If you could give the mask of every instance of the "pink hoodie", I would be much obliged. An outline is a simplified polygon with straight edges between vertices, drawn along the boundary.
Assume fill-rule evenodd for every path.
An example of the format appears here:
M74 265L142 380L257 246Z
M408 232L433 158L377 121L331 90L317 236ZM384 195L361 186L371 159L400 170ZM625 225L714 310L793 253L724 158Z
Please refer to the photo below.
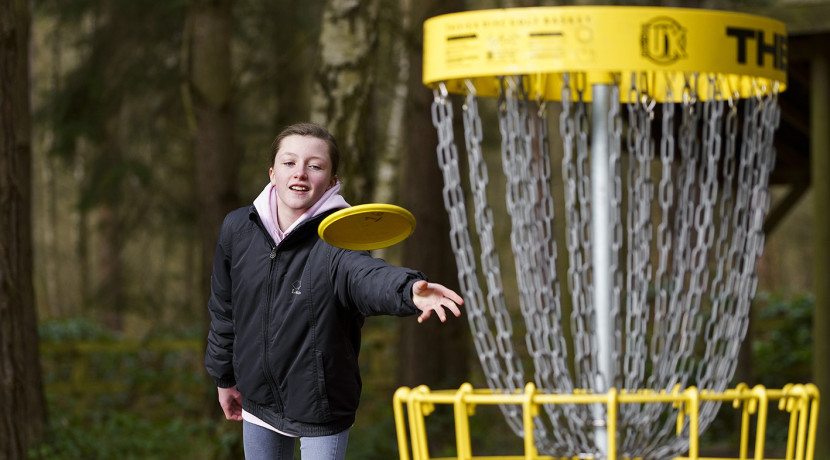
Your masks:
M334 186L325 192L323 196L302 215L284 232L281 231L278 224L277 211L278 202L276 188L269 182L253 203L266 229L273 238L275 243L278 244L298 225L302 222L321 213L334 209L339 209L351 207L340 194L339 196L340 185L339 180Z

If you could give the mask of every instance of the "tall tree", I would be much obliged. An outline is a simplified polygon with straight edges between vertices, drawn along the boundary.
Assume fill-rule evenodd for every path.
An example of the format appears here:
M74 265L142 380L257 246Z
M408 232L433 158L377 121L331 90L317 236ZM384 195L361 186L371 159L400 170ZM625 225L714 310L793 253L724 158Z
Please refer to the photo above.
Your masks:
M297 65L314 60L315 52L320 46L317 33L320 29L321 15L325 2L317 1L304 3L303 8L297 8L296 3L288 1L277 2L275 18L285 21L285 26L271 27L269 32L278 48L272 54L274 59L276 74L271 87L277 96L278 106L274 118L277 132L288 125L309 119L311 109L308 97L315 85L316 80L308 77L313 76L314 68L308 65Z
M382 0L379 21L380 38L379 61L384 64L378 66L376 110L376 117L379 121L378 132L383 134L378 156L378 165L376 169L377 183L375 189L374 201L383 202L397 201L399 194L399 168L403 143L404 123L410 70L408 40L410 0Z
M311 120L311 93L319 88L317 82L319 38L325 0L313 0L304 3L301 9L294 2L283 0L242 0L234 3L235 25L233 42L234 50L235 81L241 82L235 89L235 109L238 114L235 134L242 157L240 166L239 191L241 197L254 198L268 180L267 173L270 160L267 150L277 133L290 124Z
M3 223L0 227L0 373L0 448L0 459L27 458L27 448L33 445L42 432L46 418L38 351L38 340L32 279L31 200L31 150L29 90L29 35L31 16L28 0L13 0L0 3L0 219Z
M457 289L458 276L449 238L449 221L443 202L443 181L436 154L437 134L430 118L433 95L422 83L423 53L422 25L425 19L440 14L461 11L464 6L463 0L412 2L410 38L410 68L408 98L404 126L405 149L403 162L402 199L418 221L417 231L405 244L403 265L424 271L430 278ZM421 325L407 321L401 323L400 348L402 366L399 370L399 381L406 385L457 385L467 378L468 352L470 340L465 319L450 318L445 325L432 320ZM442 350L438 353L423 353L426 343L431 350Z
M114 183L107 180L119 175L120 167L124 162L122 147L124 140L118 135L123 107L120 103L107 103L101 107L106 116L101 118L97 133L99 146L87 190L97 192L86 196L87 207L98 206L97 223L100 230L97 240L97 281L95 289L95 303L102 308L102 321L112 331L122 331L124 326L125 299L123 242L126 238L123 211L123 195L120 187L104 188L97 184ZM115 3L111 0L103 0L95 9L95 21L94 38L90 68L101 80L110 81L119 77L119 60L115 57L126 49L121 30L126 17L118 14ZM110 96L115 96L120 86L101 85Z
M54 219L37 221L40 232L51 224L56 235L51 244L44 237L37 248L52 257L62 290L76 292L58 300L70 304L61 313L75 315L93 313L78 306L93 306L108 326L117 330L123 327L123 314L161 304L157 279L170 279L146 269L149 264L160 271L169 267L159 263L162 244L146 244L149 238L163 239L185 226L187 235L194 224L190 217L192 189L189 164L182 165L184 146L179 86L180 76L175 64L181 48L181 26L186 8L178 3L119 2L110 0L74 0L70 2L47 0L37 2L36 19L61 32L40 36L38 52L51 43L52 53L37 53L35 78L34 119L38 130L51 141L34 145L52 161L62 160L55 181L75 187L56 196L58 213ZM177 218L162 225L157 222L170 216ZM44 84L42 76L49 74L50 84ZM59 65L63 52L68 65ZM36 195L45 187L35 187Z
M320 58L317 82L312 101L312 121L327 125L337 138L342 155L340 176L345 178L342 192L347 199L355 203L365 202L371 199L375 184L374 170L377 163L374 145L371 134L373 127L370 119L371 95L374 88L374 75L375 69L373 57L377 48L377 25L379 0L326 0L320 36Z
M193 142L196 170L196 186L198 222L202 249L201 278L203 291L207 292L219 229L226 213L239 204L236 186L237 180L238 158L234 138L234 98L232 80L231 42L233 26L232 0L191 0L188 15L188 42L186 99L190 104L194 123Z

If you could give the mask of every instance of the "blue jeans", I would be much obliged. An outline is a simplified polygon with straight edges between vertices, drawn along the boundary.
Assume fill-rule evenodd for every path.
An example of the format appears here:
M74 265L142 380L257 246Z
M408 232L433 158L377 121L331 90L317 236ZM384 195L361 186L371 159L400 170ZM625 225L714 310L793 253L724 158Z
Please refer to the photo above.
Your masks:
M243 420L243 446L246 460L289 460L293 459L295 441L297 438L286 436ZM349 429L334 435L317 437L300 437L301 460L344 460L348 441Z

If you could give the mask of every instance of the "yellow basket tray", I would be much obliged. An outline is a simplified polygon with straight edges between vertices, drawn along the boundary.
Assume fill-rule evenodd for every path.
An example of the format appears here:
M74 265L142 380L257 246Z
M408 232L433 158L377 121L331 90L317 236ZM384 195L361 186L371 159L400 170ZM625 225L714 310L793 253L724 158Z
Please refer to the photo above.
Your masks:
M685 424L689 423L688 454L674 460L728 460L723 458L699 457L698 415L701 403L705 401L718 401L730 403L742 413L742 424L739 459L773 460L764 456L767 425L770 403L777 401L779 410L789 412L789 423L786 453L786 460L813 460L820 393L814 384L790 384L779 390L766 388L760 385L751 388L744 384L722 393L699 391L694 387L670 392L655 392L650 390L620 391L614 389L604 394L549 394L538 391L533 383L528 383L522 393L500 393L489 390L475 390L468 382L456 390L431 391L427 386L398 388L394 396L394 414L401 460L430 460L425 419L435 410L435 405L451 405L454 416L457 456L449 458L471 460L553 460L557 457L539 455L534 442L534 419L542 405L581 404L601 404L605 406L607 434L607 460L618 460L616 435L619 406L625 404L672 403L677 410L678 436ZM473 456L470 438L470 418L478 405L522 405L524 438L524 453L513 456ZM747 456L750 437L754 433L755 441L754 456ZM754 430L750 422L752 415L755 419Z

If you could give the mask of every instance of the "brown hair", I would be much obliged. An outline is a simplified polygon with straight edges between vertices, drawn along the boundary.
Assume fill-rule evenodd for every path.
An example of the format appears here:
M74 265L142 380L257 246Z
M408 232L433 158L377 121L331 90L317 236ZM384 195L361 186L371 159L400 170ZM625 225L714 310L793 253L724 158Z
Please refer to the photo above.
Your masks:
M303 122L288 126L279 133L272 143L271 148L271 165L272 167L277 153L283 140L288 137L294 135L314 137L323 140L328 146L329 154L332 167L332 176L336 175L338 169L340 154L335 137L324 127L315 123Z

